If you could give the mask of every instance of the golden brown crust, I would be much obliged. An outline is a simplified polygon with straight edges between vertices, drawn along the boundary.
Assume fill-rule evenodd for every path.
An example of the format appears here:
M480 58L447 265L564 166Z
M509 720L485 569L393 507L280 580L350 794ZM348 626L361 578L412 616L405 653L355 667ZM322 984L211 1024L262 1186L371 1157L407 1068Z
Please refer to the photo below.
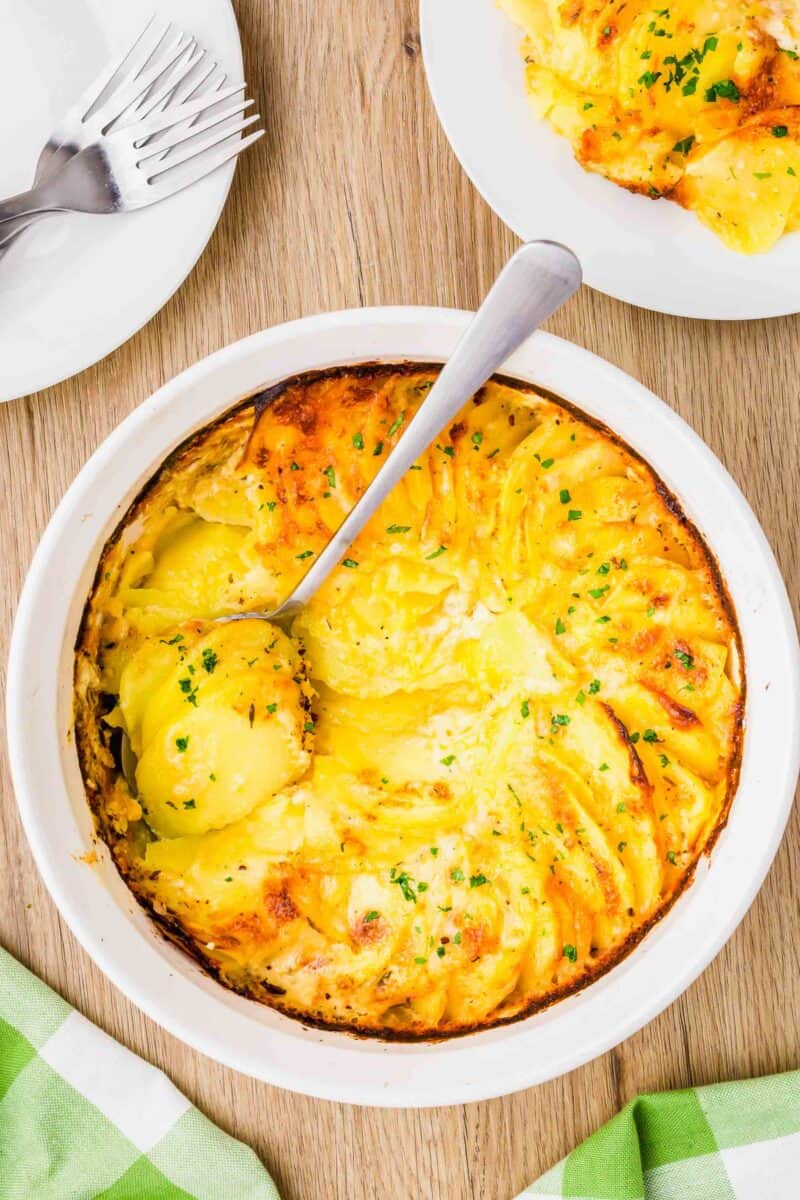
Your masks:
M217 920L210 950L159 891L160 871L147 871L142 856L135 854L130 831L136 823L136 807L121 784L114 751L116 735L102 721L114 701L102 693L103 633L96 602L107 572L119 570L121 538L145 516L164 479L201 476L210 443L214 445L213 461L244 446L238 462L258 471L272 469L282 498L311 511L298 525L281 530L277 543L285 554L297 549L297 529L324 539L326 525L314 511L324 486L312 478L295 479L278 464L272 430L300 431L305 454L313 455L315 440L331 436L318 399L314 402L312 388L330 385L340 411L358 411L396 380L415 378L436 368L410 363L389 366L374 364L304 374L248 398L176 449L142 490L104 550L76 645L76 741L88 797L100 832L109 845L121 874L162 931L229 987L234 985L221 954L246 952L258 956L264 944L279 945L306 919L305 900L313 881L302 883L292 868L281 881L273 876L263 887L258 912L244 911ZM397 1040L434 1040L520 1019L589 984L623 959L691 882L700 855L709 852L726 820L738 778L743 724L744 674L729 713L730 743L726 756L725 783L718 790L719 808L689 857L683 856L667 893L621 940L600 951L587 949L580 976L557 981L546 992L504 1014L502 1001L487 1018L398 1025L370 1021L361 1010L348 1019L345 1004L331 1020L314 1007L299 1007L268 964L250 977L237 976L236 988L310 1025ZM741 664L742 650L733 608L716 563L679 503L638 454L604 426L558 398L503 377L495 382L521 396L540 397L620 452L646 476L668 520L700 557ZM652 782L627 724L611 702L600 700L599 709L606 713L626 756L629 784L641 797L642 812L652 810ZM502 940L489 924L476 920L460 927L459 947L476 968L502 948ZM360 913L348 927L350 944L366 953L379 953L390 932L383 914ZM688 731L701 722L695 711L643 677L643 685L678 730ZM621 908L611 866L600 857L593 868L609 915ZM447 433L455 455L470 454L469 424L459 419ZM630 640L631 652L646 656L659 650L642 632ZM449 784L438 780L430 788L437 803L453 802ZM307 968L324 976L330 961L324 953L308 959ZM348 852L364 854L366 844L354 828L347 837ZM669 611L669 594L662 590L648 596L654 610ZM553 905L563 904L564 880L552 877ZM576 850L582 840L566 830L564 852ZM365 786L376 786L375 772L363 768L358 777ZM552 810L556 821L566 827L565 809L560 803ZM440 937L445 955L454 952L451 933ZM691 647L678 639L674 647L691 662ZM336 464L336 479L346 479L346 465ZM266 411L274 418L268 431L260 421ZM408 796L408 785L398 793Z

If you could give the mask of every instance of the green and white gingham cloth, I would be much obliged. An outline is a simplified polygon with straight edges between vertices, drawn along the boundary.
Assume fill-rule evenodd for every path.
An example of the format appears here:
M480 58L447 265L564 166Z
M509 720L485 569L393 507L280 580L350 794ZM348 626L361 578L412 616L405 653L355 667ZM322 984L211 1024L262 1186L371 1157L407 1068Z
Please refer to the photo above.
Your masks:
M163 1075L90 1023L0 948L0 1200L280 1200L276 1187L254 1153L209 1122ZM639 1097L518 1198L590 1200L797 1200L800 1196L800 1071L771 1077Z
M280 1200L274 1184L255 1154L212 1124L157 1070L107 1036L0 948L0 1199L5 1200L233 1200Z
M590 1200L797 1200L800 1195L800 1070L786 1074L638 1097L518 1198Z

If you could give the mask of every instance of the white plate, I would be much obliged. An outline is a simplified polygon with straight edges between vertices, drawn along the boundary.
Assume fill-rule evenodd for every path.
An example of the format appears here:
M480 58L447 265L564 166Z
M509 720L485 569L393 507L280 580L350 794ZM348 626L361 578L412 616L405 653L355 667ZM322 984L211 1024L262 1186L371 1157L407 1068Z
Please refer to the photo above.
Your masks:
M224 1063L277 1085L331 1100L386 1106L424 1106L473 1101L521 1089L575 1068L630 1035L680 994L716 954L749 907L777 848L791 804L798 763L800 669L796 636L782 580L764 536L737 487L705 445L667 406L629 377L582 349L539 333L506 363L507 372L551 389L610 425L651 462L708 538L728 583L740 622L748 673L747 722L741 780L727 827L695 882L627 959L584 991L516 1024L432 1045L397 1045L315 1030L224 989L163 939L127 890L102 843L96 867L78 860L92 845L93 829L70 733L73 649L78 624L102 546L144 481L176 445L243 395L306 369L381 358L440 361L450 355L470 315L443 309L387 308L328 314L273 328L230 346L184 372L138 408L95 453L63 500L36 553L18 610L10 654L8 702L10 758L20 812L40 870L60 910L87 951L128 997L178 1037Z
M442 125L464 169L490 206L522 239L551 238L568 244L581 259L586 283L600 291L639 306L679 316L719 319L763 318L800 311L800 232L787 235L767 254L746 257L731 251L693 215L672 202L634 195L577 165L568 142L535 116L526 96L519 45L523 34L490 0L420 0L421 38L428 81Z
M232 162L204 181L164 203L135 213L107 216L57 215L22 236L0 262L0 402L51 386L93 364L127 340L164 305L197 261L218 221L235 170ZM242 79L242 58L237 26L229 0L158 0L87 0L0 0L0 111L1 115L0 196L6 197L30 188L39 152L59 119L111 58L125 51L157 8L158 16L192 32L233 79Z

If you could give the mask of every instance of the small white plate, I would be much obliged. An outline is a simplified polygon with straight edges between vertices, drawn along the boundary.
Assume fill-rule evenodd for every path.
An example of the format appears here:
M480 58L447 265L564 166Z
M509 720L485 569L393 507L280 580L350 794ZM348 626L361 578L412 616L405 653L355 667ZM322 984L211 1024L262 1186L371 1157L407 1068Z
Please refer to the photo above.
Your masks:
M595 174L586 173L575 161L569 144L533 113L526 95L519 47L523 34L490 0L419 0L422 44L430 89L444 129L464 169L490 206L522 239L549 238L568 244L582 261L585 282L600 291L642 307L679 316L718 319L751 319L800 312L800 232L787 235L767 254L746 257L730 250L692 214L671 202L634 195Z
M197 261L217 223L233 177L234 163L227 164L207 179L162 204L132 214L53 216L19 238L0 262L0 402L45 388L85 369L126 341L164 305ZM0 124L3 133L0 161L0 196L7 197L30 188L40 150L60 118L112 57L124 53L153 14L156 0L0 0ZM157 16L193 34L233 79L242 79L241 45L230 0L158 0Z
M10 650L7 697L9 754L18 807L39 869L64 918L89 954L127 996L172 1033L221 1062L276 1085L330 1100L379 1106L416 1107L477 1101L528 1087L581 1065L633 1033L679 995L719 951L747 910L776 852L792 802L800 752L800 656L787 595L767 542L738 488L708 448L675 413L633 379L571 343L538 332L506 362L505 371L564 397L612 428L651 463L705 535L719 562L739 618L747 670L746 732L740 782L728 822L709 861L701 861L694 883L632 953L600 980L547 1010L512 1024L437 1044L404 1044L357 1039L345 1033L316 1030L223 988L160 934L124 884L103 842L96 844L71 730L75 636L103 545L144 483L174 447L241 397L305 370L373 360L442 361L448 359L471 319L468 313L432 308L381 308L325 314L269 329L229 346L186 370L137 408L96 451L62 501L37 549L19 606ZM94 847L98 862L85 861Z

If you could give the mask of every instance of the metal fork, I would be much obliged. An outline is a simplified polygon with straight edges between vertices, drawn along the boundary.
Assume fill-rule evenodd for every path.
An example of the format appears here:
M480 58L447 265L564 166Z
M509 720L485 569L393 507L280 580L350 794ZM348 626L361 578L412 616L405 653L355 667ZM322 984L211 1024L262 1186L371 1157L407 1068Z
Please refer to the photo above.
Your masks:
M33 189L0 204L0 255L32 220L56 211L110 212L131 210L164 199L210 173L258 139L263 130L241 139L241 132L259 117L240 118L252 102L243 99L224 105L244 89L244 84L230 86L193 37L152 21L124 56L105 69L67 114L41 151Z
M33 182L38 184L92 142L113 119L112 106L136 79L144 86L143 71L162 65L161 87L149 98L155 109L195 97L205 89L210 92L222 86L227 81L215 62L207 65L208 57L192 37L152 18L122 57L110 62L61 119L59 126L52 132L40 153ZM23 230L48 212L8 220L0 228L0 258L4 255Z

